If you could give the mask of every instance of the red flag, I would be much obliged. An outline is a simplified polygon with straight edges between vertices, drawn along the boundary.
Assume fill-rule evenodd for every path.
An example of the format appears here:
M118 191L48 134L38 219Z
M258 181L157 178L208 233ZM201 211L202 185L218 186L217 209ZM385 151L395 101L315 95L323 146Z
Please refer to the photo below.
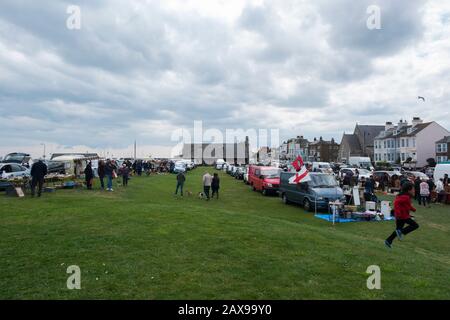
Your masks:
M299 156L293 161L295 162L292 162L293 167L295 168L297 172L301 170L304 165L304 164L303 160L301 156Z

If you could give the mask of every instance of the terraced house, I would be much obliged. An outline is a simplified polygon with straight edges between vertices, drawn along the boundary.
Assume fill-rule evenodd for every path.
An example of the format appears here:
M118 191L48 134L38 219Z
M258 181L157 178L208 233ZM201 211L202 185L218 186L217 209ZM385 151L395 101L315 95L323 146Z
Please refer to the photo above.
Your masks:
M374 159L376 163L380 161L399 164L407 162L416 167L422 167L427 165L427 159L435 157L435 143L444 136L449 135L449 131L434 121L424 123L422 119L415 117L409 125L407 121L400 120L396 126L391 122L387 122L385 126L385 130L380 133L374 140Z
M447 136L442 139L436 142L436 160L439 164L440 163L446 162L450 160L450 136Z

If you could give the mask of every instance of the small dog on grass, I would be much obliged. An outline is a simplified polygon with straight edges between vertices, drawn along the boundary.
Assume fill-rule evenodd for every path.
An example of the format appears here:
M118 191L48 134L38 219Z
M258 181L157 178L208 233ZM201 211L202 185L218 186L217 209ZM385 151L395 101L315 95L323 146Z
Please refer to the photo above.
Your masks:
M199 192L198 197L199 199L203 199L204 197L204 193L203 192Z

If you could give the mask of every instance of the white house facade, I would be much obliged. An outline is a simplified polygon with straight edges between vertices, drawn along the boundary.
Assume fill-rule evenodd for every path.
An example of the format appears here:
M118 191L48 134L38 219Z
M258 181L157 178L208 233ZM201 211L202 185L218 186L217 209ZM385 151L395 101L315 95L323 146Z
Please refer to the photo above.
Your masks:
M393 125L391 122L387 122L384 130L374 139L374 158L375 162L402 163L408 162L418 167L422 167L427 165L427 159L435 157L435 142L450 133L444 128L436 122L429 122L425 123L419 118L414 118L410 126L407 121L401 120L397 125Z

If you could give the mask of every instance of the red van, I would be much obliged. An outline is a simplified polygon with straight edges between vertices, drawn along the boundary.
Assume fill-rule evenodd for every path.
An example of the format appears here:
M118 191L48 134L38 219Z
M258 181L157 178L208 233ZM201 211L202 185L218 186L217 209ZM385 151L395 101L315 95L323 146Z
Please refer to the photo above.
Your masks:
M249 167L249 183L252 187L254 191L261 191L263 195L267 195L270 193L274 193L278 192L280 181L281 169L273 167L265 167L253 165Z

